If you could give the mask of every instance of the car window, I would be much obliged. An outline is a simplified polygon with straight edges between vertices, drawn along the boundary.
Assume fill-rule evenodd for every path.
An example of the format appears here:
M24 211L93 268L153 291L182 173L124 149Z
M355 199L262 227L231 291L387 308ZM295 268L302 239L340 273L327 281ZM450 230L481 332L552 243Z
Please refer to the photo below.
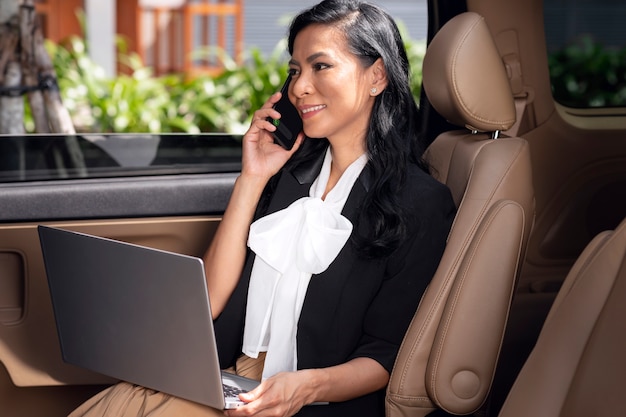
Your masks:
M239 172L241 167L241 138L235 135L219 134L85 134L83 135L24 135L0 136L0 182L5 183L62 179L75 179L180 174Z
M290 0L276 0L261 3L245 2L244 60L224 59L224 66L219 72L183 74L172 70L161 73L154 51L158 49L161 54L160 60L170 61L164 52L181 49L177 47L161 48L155 46L158 38L174 43L182 40L182 26L175 24L175 0L151 0L142 3L144 10L159 11L162 20L172 22L167 31L145 39L152 47L152 54L126 53L125 37L119 39L118 74L108 74L92 55L86 38L81 35L71 36L60 41L48 40L46 45L54 66L61 98L75 129L81 134L69 135L32 134L36 132L33 114L29 106L25 106L24 127L27 135L0 136L0 183L63 179L98 178L150 175L236 172L240 170L241 150L241 135L246 131L253 113L274 92L278 90L287 72L285 41L288 20L297 12L319 1L307 0L296 4ZM400 22L414 72L413 85L417 99L421 80L421 59L424 53L427 21L426 0L374 0ZM192 44L195 52L201 52L211 38L201 26L212 21L195 17ZM234 29L229 23L226 33L230 37ZM41 8L42 16L51 9Z
M626 27L623 22L626 15L626 2L619 0L544 0L544 9L546 40L548 49L551 81L554 99L562 105L579 108L626 107Z

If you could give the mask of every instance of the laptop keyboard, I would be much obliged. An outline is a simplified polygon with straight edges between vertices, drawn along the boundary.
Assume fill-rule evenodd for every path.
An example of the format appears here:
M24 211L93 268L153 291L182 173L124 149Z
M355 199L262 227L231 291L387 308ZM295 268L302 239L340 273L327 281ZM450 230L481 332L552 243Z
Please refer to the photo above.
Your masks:
M225 397L237 397L240 393L244 393L248 391L241 389L241 388L226 384L223 384L223 389Z

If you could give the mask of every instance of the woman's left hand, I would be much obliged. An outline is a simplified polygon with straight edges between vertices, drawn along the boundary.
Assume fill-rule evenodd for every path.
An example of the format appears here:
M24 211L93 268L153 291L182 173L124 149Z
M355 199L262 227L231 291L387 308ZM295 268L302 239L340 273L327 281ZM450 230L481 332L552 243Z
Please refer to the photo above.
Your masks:
M289 417L294 415L304 406L314 401L315 391L315 385L313 376L314 370L304 370L295 372L286 372L280 373L264 381L255 389L247 393L240 395L240 399L248 403L236 409L226 411L225 414L231 417L253 416L258 417Z

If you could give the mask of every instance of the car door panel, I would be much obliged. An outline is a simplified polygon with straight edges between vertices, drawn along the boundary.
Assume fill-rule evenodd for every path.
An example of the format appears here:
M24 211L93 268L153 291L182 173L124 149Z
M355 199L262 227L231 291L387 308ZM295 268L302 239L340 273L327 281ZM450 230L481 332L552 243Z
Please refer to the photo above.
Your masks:
M0 367L0 403L15 416L61 416L114 380L64 363L61 356L37 230L39 224L68 229L189 255L201 256L209 245L227 203L236 174L214 174L59 181L19 184L4 184L0 197L1 216L0 231Z
M26 223L0 226L0 242L2 248L3 271L8 271L1 280L9 282L14 296L3 299L8 311L3 317L0 335L3 341L0 358L18 386L35 386L74 383L93 382L93 374L86 377L84 372L62 364L47 286L46 276L37 233L37 225L42 224L120 240L156 248L200 257L205 250L219 222L219 217L208 216L203 217L105 220L91 221Z
M201 175L188 175L95 179L8 184L0 185L0 222L43 220L111 218L218 213L222 212L228 200L236 174L205 174Z

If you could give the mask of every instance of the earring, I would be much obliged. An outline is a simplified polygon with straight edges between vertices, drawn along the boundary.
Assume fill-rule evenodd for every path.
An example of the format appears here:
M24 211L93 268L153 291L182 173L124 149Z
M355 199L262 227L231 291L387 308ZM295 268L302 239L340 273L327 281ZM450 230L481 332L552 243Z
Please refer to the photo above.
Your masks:
M372 87L370 90L371 95L375 95L377 93L377 89L376 87Z

